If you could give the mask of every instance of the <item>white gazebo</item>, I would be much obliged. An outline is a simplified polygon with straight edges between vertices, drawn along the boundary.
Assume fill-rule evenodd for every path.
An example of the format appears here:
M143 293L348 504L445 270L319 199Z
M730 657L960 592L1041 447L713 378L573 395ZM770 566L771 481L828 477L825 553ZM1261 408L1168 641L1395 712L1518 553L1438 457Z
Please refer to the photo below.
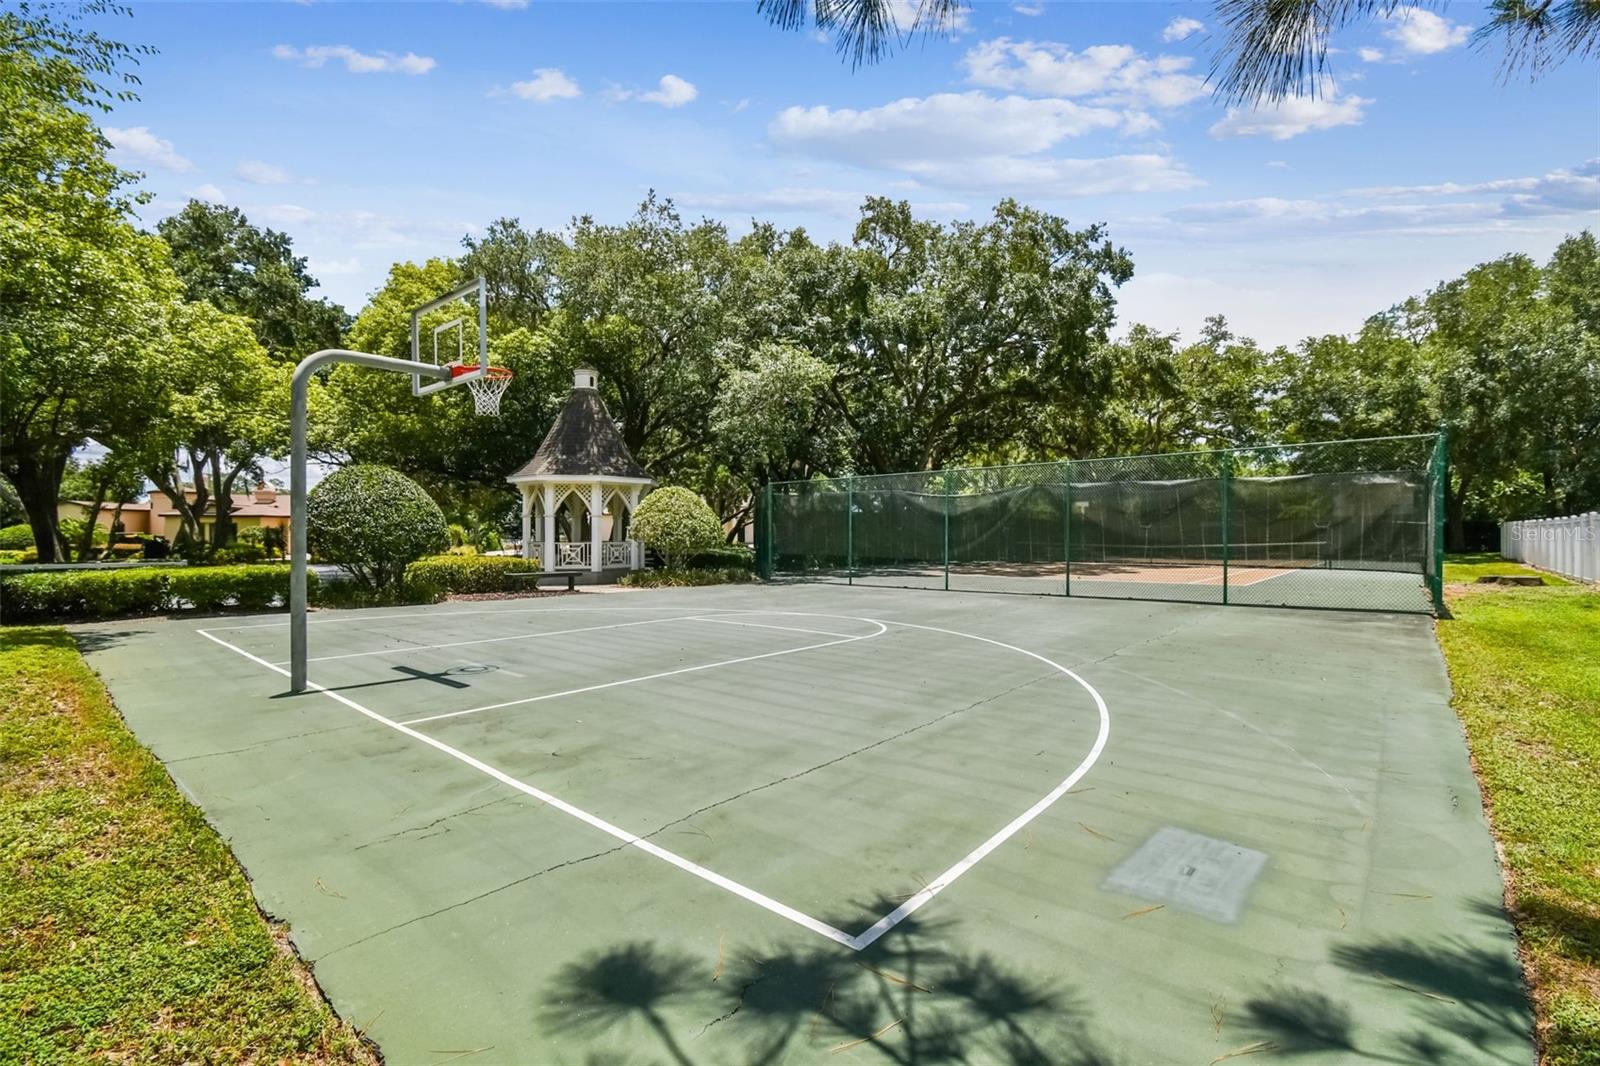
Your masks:
M582 367L574 372L574 383L564 406L532 459L506 479L522 493L522 556L538 560L541 571L574 570L641 569L644 564L643 545L627 536L640 498L654 483L630 453L598 393L596 372Z

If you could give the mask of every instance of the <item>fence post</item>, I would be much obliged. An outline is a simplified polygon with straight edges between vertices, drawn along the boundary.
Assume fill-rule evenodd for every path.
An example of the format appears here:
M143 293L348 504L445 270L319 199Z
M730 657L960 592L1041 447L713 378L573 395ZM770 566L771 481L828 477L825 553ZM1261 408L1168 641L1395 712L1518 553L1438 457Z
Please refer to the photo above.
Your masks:
M1072 564L1071 555L1072 505L1071 490L1072 482L1071 461L1064 464L1066 472L1063 494L1063 552L1065 567L1065 595L1071 597L1071 572Z
M773 556L771 540L771 516L773 500L772 482L768 481L761 488L757 504L757 512L755 524L758 544L758 565L761 578L765 581L771 581L773 574Z
M846 477L847 503L847 584L853 585L854 558L853 549L853 477Z
M1429 463L1434 469L1434 527L1430 532L1435 537L1431 547L1434 555L1434 580L1428 590L1434 599L1434 614L1442 616L1445 611L1445 514L1446 492L1450 486L1450 430L1441 425L1434 440L1434 463Z
M950 494L951 472L947 468L943 474L943 548L944 590L948 592L950 585Z
M1221 494L1220 507L1222 546L1222 603L1226 606L1229 602L1229 575L1231 523L1230 510L1232 467L1232 451L1222 451L1219 457Z

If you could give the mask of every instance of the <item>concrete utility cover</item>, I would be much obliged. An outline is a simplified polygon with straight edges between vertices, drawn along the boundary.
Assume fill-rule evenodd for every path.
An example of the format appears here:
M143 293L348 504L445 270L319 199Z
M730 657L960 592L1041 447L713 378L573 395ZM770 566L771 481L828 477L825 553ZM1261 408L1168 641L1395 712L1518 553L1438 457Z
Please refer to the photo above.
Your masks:
M1235 923L1241 916L1251 888L1267 860L1267 854L1221 840L1168 826L1160 829L1133 854L1116 867L1101 886L1105 890L1126 893L1220 922Z

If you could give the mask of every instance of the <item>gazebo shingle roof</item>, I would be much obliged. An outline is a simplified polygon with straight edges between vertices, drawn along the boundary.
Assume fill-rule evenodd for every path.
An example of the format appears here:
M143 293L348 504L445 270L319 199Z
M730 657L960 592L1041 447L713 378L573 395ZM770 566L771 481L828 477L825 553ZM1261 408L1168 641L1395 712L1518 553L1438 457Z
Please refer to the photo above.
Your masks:
M573 387L564 407L547 433L533 458L507 478L512 482L545 477L577 477L598 476L650 480L649 476L633 457L608 413L596 389L592 387Z

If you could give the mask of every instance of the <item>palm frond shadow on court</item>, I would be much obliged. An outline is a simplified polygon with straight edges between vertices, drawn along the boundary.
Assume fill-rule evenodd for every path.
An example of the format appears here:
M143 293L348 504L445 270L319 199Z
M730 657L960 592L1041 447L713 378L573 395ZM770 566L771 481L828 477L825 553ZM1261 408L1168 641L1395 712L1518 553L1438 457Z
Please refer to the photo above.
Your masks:
M1520 972L1512 958L1446 937L1423 943L1408 937L1333 947L1330 959L1341 968L1366 976L1409 1002L1417 1028L1393 1036L1391 1046L1380 1046L1360 1039L1350 1007L1314 989L1288 985L1273 986L1245 1004L1249 1025L1280 1054L1334 1053L1351 1060L1404 1064L1454 1061L1467 1049L1458 1044L1446 1044L1438 1034L1450 1033L1482 1055L1496 1046L1525 1049L1532 1027L1530 1008Z
M838 1050L873 1051L886 1061L903 1064L961 1061L1009 1063L1105 1064L1114 1061L1089 1035L1089 1019L1079 997L1063 982L1024 973L987 954L971 954L947 949L949 922L927 922L912 917L862 953L823 944L815 948L775 948L738 952L722 967L644 942L623 943L576 960L560 970L548 989L537 1021L563 1037L613 1042L648 1031L670 1061L688 1065L695 1045L719 1027L741 1046L737 1060L757 1065L781 1061L793 1050L824 1055ZM894 904L877 899L858 913L885 913ZM718 1043L718 1051L701 1053L707 1061L726 1061L728 1044Z

